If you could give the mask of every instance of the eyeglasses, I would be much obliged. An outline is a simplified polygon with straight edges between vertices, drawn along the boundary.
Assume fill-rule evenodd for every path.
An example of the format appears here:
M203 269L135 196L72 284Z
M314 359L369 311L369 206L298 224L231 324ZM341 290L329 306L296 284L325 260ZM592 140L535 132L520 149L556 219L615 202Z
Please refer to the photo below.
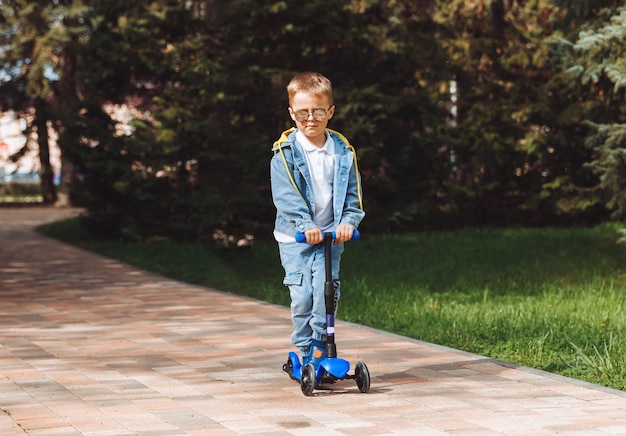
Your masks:
M313 111L303 110L299 110L293 112L295 119L299 122L304 122L308 120L311 115L314 120L320 122L325 120L327 116L328 111L332 108L332 104L328 109L324 109L318 108L311 110Z

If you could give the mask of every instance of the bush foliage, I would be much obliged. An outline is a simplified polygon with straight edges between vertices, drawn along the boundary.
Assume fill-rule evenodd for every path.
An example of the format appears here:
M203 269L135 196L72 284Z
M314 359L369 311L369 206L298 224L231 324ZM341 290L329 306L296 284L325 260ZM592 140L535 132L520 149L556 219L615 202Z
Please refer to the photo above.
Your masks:
M36 97L39 111L57 129L66 164L62 186L71 186L73 202L90 210L87 226L103 234L142 239L154 234L182 240L209 238L215 229L269 235L273 212L269 191L268 168L271 144L289 124L285 86L293 75L304 70L318 70L333 80L337 110L330 126L344 133L358 150L365 192L368 231L398 231L475 226L586 224L606 219L610 211L623 215L622 184L615 180L623 170L618 130L606 131L623 122L624 42L618 37L625 26L620 1L564 2L557 0L519 1L367 0L298 2L234 0L68 2L42 1L39 8L24 8L21 1L2 2L4 81L0 83L2 107L25 108Z

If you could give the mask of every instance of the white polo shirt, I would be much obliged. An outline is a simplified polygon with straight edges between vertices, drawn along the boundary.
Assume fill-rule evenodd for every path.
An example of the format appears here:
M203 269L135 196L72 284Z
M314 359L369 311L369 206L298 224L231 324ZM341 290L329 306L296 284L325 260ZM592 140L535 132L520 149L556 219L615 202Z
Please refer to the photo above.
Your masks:
M312 180L315 207L314 214L314 222L318 228L324 231L332 230L333 220L332 194L333 188L335 148L334 140L326 131L326 142L322 148L317 147L306 138L302 132L296 131L296 139L302 144L305 151Z

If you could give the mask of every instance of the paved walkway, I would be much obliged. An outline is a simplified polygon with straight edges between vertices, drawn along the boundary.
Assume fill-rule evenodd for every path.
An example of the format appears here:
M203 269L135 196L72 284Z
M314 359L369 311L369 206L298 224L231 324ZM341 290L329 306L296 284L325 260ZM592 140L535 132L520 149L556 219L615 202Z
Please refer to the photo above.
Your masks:
M247 434L270 435L370 435L401 434L438 435L575 435L626 434L626 394L533 370L507 365L490 359L342 322L337 324L340 356L352 362L365 361L372 375L371 391L365 395L359 392L354 381L340 381L330 390L316 390L314 397L304 397L299 386L280 370L291 347L289 340L291 325L287 309L156 276L37 235L33 229L38 224L78 213L73 209L0 208L0 435L224 435Z

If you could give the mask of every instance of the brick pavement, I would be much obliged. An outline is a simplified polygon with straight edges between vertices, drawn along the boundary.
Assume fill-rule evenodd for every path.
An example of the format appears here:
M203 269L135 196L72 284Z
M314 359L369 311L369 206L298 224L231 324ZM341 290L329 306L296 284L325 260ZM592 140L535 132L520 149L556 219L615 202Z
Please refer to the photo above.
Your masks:
M0 208L0 435L10 435L227 435L246 434L269 435L554 435L626 435L626 397L624 393L343 322L337 322L339 355L351 361L365 360L372 376L370 393L361 394L353 381L341 381L327 390L316 390L314 397L304 397L298 384L280 370L291 347L289 340L291 328L288 309L156 276L37 235L33 228L38 224L78 213L74 209Z

